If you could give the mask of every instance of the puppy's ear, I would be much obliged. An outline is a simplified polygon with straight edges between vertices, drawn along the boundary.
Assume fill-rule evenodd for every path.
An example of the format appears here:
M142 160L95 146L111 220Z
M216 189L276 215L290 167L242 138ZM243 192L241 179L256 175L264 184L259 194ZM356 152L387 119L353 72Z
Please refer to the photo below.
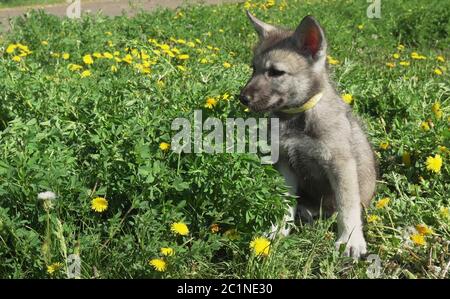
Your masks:
M321 58L326 56L326 49L327 45L324 33L321 27L317 21L311 16L306 16L301 22L295 31L293 36L295 41L296 45L302 54L309 56L315 61L319 60Z
M254 16L247 10L246 13L248 17L252 23L260 38L260 39L264 39L271 31L276 30L276 27L266 23L258 19Z

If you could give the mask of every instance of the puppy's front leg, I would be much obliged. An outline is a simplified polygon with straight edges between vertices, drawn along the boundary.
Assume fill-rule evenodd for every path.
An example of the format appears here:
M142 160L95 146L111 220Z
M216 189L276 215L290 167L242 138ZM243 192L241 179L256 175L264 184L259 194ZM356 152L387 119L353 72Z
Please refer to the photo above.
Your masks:
M346 244L344 255L357 258L366 253L366 243L363 235L361 215L361 204L360 200L356 161L351 156L343 159L335 159L330 174L330 180L336 196L338 215L338 232L339 236L335 246L339 249L341 244Z
M273 223L270 231L268 235L272 239L279 233L284 236L287 236L290 232L294 221L297 208L296 202L294 205L289 207L287 213L284 217L281 223L281 228L277 225ZM277 170L282 174L289 189L289 195L296 196L298 185L298 181L294 172L289 165L288 161L284 159L280 159L276 166Z

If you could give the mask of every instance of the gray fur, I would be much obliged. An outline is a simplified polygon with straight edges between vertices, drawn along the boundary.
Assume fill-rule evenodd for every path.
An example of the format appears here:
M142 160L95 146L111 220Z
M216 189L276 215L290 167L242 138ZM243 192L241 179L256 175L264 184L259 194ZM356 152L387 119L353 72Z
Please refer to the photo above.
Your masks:
M245 97L245 102L252 111L271 112L271 117L278 117L280 121L280 160L276 166L285 177L292 190L292 194L298 196L298 214L305 220L311 221L321 211L326 216L338 211L338 240L335 245L345 244L345 254L357 257L366 253L366 244L362 232L361 205L368 206L375 190L376 174L376 162L370 145L357 119L352 113L350 106L343 102L330 81L326 63L326 49L327 45L322 28L312 17L305 17L295 31L289 31L269 25L249 15L250 19L259 33L260 41L254 50L253 75L241 92L241 97ZM281 111L286 108L298 107L319 92L323 93L322 98L315 107L302 113L288 114ZM292 210L285 220L292 220ZM285 234L289 232L283 226L282 230Z

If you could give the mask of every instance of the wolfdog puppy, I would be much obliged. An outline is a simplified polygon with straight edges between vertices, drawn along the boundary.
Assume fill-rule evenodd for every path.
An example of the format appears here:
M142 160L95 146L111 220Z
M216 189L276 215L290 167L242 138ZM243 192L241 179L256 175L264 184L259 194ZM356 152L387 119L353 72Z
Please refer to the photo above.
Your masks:
M286 224L293 221L297 213L303 221L311 221L320 214L329 216L337 210L338 236L336 247L345 246L344 255L356 257L366 254L366 242L363 235L361 214L362 206L368 206L375 191L376 175L376 163L372 149L358 121L352 114L350 106L343 102L330 81L327 69L326 56L327 44L323 30L317 21L311 16L306 16L294 31L285 30L263 22L247 12L248 16L259 35L259 42L254 50L253 67L253 75L240 93L240 101L254 112L271 112L271 117L280 118L280 157L275 166L284 177L292 195L297 196L299 204L290 208L281 228L273 227L271 233L280 232L284 235L288 234L291 226Z

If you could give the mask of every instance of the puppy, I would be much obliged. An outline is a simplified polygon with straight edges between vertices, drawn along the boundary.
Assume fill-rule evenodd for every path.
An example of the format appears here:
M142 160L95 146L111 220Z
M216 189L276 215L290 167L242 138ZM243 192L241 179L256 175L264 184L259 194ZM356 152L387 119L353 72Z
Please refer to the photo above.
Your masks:
M247 12L248 16L259 36L259 42L254 50L253 67L252 76L240 93L240 101L254 112L270 112L270 117L278 118L280 122L280 157L275 166L284 177L292 195L298 196L298 205L289 208L289 212L284 218L282 228L272 227L272 234L279 231L286 236L290 230L288 223L293 221L297 213L303 221L311 221L320 214L328 216L337 211L338 231L337 248L345 244L344 254L357 258L366 253L366 242L363 235L361 214L362 206L368 206L375 191L376 177L376 164L373 151L358 121L352 114L350 106L343 102L330 81L327 69L326 56L327 44L323 30L317 21L311 16L306 16L294 31L285 30L263 22Z

